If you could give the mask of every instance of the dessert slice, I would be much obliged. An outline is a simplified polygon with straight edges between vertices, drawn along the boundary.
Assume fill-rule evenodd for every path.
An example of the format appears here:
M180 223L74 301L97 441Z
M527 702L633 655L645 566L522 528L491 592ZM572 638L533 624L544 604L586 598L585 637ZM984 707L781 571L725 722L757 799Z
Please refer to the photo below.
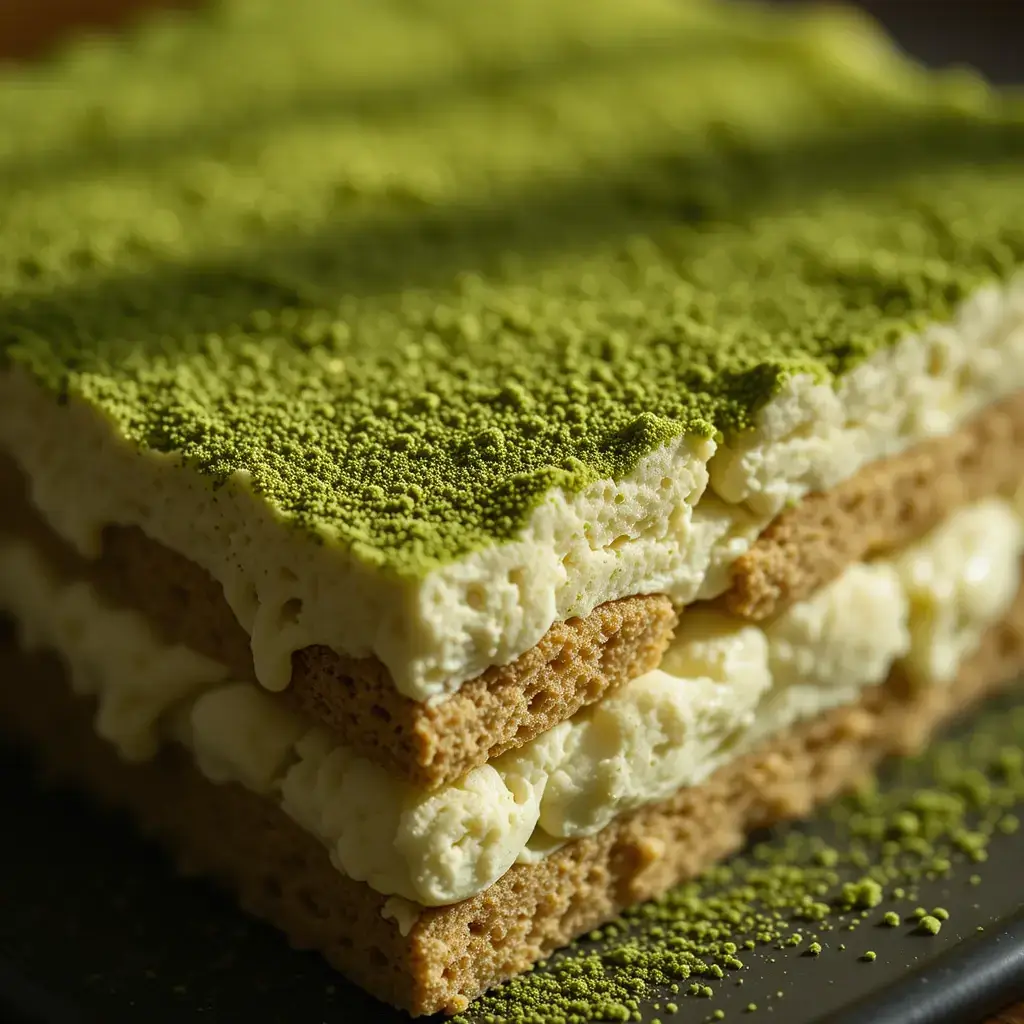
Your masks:
M77 45L53 63L0 80L0 176L5 230L0 248L0 601L17 626L1 696L5 729L98 796L128 807L192 868L224 879L250 908L381 997L417 1013L451 1010L580 933L737 849L749 829L804 812L1014 673L1024 659L1019 567L1024 550L1024 190L1024 104L967 78L929 75L895 55L871 27L842 12L787 13L711 0L518 0L499 22L484 8L445 3L226 0L199 14L152 20L128 39Z

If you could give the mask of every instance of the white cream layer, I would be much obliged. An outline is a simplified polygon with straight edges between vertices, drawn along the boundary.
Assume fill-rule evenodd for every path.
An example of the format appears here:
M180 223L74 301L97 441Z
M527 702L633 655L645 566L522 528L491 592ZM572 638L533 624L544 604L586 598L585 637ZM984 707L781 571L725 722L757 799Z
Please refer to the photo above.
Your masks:
M951 433L988 403L1024 387L1024 279L1006 288L987 287L966 303L954 321L902 341L844 376L835 386L795 376L761 412L756 430L718 446L711 440L679 439L648 456L627 479L600 481L574 496L553 489L514 540L473 553L417 581L403 581L367 568L339 547L283 527L240 475L218 490L173 457L144 453L118 439L108 422L79 402L62 408L16 373L0 374L0 442L25 468L37 506L53 528L85 554L95 554L105 524L133 525L199 564L219 581L240 623L250 633L258 680L273 691L288 685L292 651L317 643L357 657L375 655L387 667L399 691L416 700L440 700L490 666L508 663L535 645L554 622L588 614L602 602L639 593L667 592L680 606L725 590L731 565L778 510L813 491L828 490L873 460L904 450L923 439Z
M958 513L931 534L889 561L851 566L837 581L785 612L764 629L708 611L688 611L661 666L530 743L431 793L414 789L337 744L329 732L287 709L253 683L229 681L223 667L190 651L161 643L140 614L106 607L87 584L58 582L31 547L22 541L0 541L0 606L14 612L27 646L54 648L65 658L75 690L98 697L97 731L129 759L147 758L168 738L189 746L201 771L214 782L235 781L277 802L294 820L325 843L338 870L381 892L423 905L444 905L473 895L496 881L514 862L539 859L569 839L595 834L619 815L704 780L718 766L795 721L855 700L863 687L881 682L898 660L921 686L949 681L976 646L985 628L1002 616L1016 593L1024 541L1022 517L1011 502L994 498Z

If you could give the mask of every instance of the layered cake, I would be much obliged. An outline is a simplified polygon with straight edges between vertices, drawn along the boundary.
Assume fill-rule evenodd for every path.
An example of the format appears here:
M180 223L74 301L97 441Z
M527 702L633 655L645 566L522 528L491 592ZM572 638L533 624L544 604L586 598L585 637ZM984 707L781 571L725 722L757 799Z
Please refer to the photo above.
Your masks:
M1014 675L1024 660L1024 276L1024 102L961 73L934 76L895 53L872 26L841 10L795 13L709 0L517 0L501 9L449 0L225 0L197 14L152 18L124 39L81 41L43 65L4 72L0 84L0 601L14 625L0 694L4 730L98 798L127 808L191 870L221 879L254 911L378 996L416 1014L452 1011L581 934L738 849L751 829L799 814L864 776L883 755L919 746L942 720Z

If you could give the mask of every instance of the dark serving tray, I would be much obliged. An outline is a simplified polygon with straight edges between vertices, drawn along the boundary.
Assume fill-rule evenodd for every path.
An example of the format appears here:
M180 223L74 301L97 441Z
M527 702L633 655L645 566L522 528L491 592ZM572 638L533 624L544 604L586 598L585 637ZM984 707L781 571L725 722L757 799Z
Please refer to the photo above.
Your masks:
M134 835L125 819L98 812L73 794L37 790L29 766L16 755L0 753L0 802L6 824L0 851L0 1019L15 1022L175 1022L195 1019L222 1022L329 1024L342 1021L399 1024L409 1018L379 1004L343 981L315 955L294 952L275 931L244 916L218 891L202 883L177 879L161 854ZM1024 996L1024 830L992 842L981 885L968 886L961 871L952 880L921 883L920 903L946 906L953 916L937 937L908 937L906 930L873 928L856 936L878 952L870 966L826 943L822 955L812 960L793 950L748 954L743 986L718 985L713 1005L735 1020L752 1000L774 1019L791 1024L833 1020L837 1024L979 1024L984 1016ZM1005 0L863 0L906 49L932 64L971 63L999 82L1024 81L1024 1ZM669 1020L683 1024L707 1020L709 1003L690 999ZM803 826L812 832L830 827L824 817ZM1000 700L1021 702L1020 688ZM3 680L2 685L31 685L29 680Z
M161 854L134 835L126 818L98 812L74 794L36 789L28 763L9 753L0 756L0 803L10 824L0 861L0 1007L6 1002L8 1019L46 1023L198 1020L259 1023L326 1024L353 1020L375 1024L408 1024L409 1018L373 1000L339 978L317 955L292 951L276 931L243 915L213 886L176 877ZM916 936L908 926L891 929L867 923L851 936L842 931L823 936L823 953L812 960L797 949L762 948L744 955L743 987L730 980L716 983L713 1001L681 997L671 1024L706 1022L710 1008L722 1008L731 1020L752 1001L785 1024L833 1021L843 1024L981 1023L982 1016L1024 996L1024 830L992 839L988 861L977 868L982 884L970 885L971 865L960 865L951 878L920 882L915 900L923 906L946 906L951 916L937 936ZM1024 703L1024 686L1016 686L977 713L987 714ZM831 840L835 825L824 815L798 827ZM861 962L856 951L870 947L878 953L875 963ZM895 785L900 765L892 764L882 778ZM968 715L953 731L969 730L976 715ZM1024 744L1024 732L1018 729L1011 742ZM850 944L846 952L835 949L843 938ZM648 1007L647 1022L660 1015Z

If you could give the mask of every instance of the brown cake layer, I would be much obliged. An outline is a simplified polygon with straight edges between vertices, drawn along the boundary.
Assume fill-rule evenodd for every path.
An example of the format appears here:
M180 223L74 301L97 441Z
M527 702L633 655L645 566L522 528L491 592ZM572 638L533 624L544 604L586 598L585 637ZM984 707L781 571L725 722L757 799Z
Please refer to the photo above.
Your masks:
M538 645L507 666L491 668L439 705L427 706L400 695L379 660L350 658L320 645L295 653L289 698L336 732L343 742L420 786L436 787L531 739L659 663L676 621L670 601L662 595L643 595L606 603L587 616L555 624ZM735 613L761 620L837 576L848 564L906 544L929 530L959 506L1018 484L1024 464L1024 393L987 409L955 435L926 442L898 456L872 464L828 493L812 496L780 515L736 566L733 588L719 601ZM112 527L106 531L102 558L88 565L50 533L23 499L24 487L11 461L0 460L0 529L26 534L75 575L87 575L114 603L140 609L169 642L180 642L227 664L240 679L254 679L248 635L234 617L219 585L197 565L151 540L136 528Z
M922 443L897 456L869 464L851 478L826 493L813 494L775 519L759 538L756 544L735 563L732 587L722 600L731 612L757 620L765 619L790 603L806 597L824 583L837 577L847 565L908 544L949 516L957 507L1017 486L1024 472L1024 395L1020 392L987 408L953 435Z
M886 754L914 750L945 719L1017 673L1024 664L1024 590L1003 622L991 629L952 685L914 690L897 672L882 686L866 692L858 705L828 713L768 742L762 749L718 771L707 783L616 821L595 837L574 841L536 865L516 865L487 891L454 906L425 910L407 936L381 914L386 899L363 884L346 879L331 866L325 850L274 806L234 785L213 785L199 775L182 751L172 748L148 765L126 765L92 732L92 702L72 696L55 658L20 654L9 640L0 644L0 730L32 747L50 770L106 802L130 810L143 830L158 837L175 855L182 870L214 877L235 891L243 907L279 926L297 947L319 949L334 966L375 995L417 1014L463 1009L469 999L614 916L627 905L651 897L739 848L749 830L801 814L862 777Z
M585 618L556 623L536 646L508 666L493 668L463 686L445 702L431 707L401 696L384 667L377 659L355 659L319 645L295 653L291 686L282 696L333 729L348 746L423 787L438 786L546 731L617 686L658 666L677 619L670 600L661 594L626 598L604 604ZM195 563L145 536L138 528L112 527L105 530L102 557L91 562L81 557L46 525L26 499L24 482L13 463L0 454L0 532L28 539L65 577L89 580L113 605L139 610L166 642L183 644L227 665L238 679L255 680L248 635L235 618L218 583Z

